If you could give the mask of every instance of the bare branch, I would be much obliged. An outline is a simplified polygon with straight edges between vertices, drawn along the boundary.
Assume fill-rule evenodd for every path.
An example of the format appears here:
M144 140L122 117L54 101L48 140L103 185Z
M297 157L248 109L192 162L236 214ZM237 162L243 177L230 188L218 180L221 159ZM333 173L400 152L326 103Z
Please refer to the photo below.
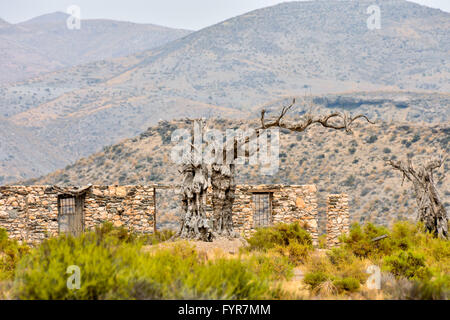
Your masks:
M363 119L371 124L375 124L365 115L361 114L353 117L344 113L336 112L322 116L314 116L310 113L306 114L302 120L297 120L296 122L290 123L284 120L285 116L295 103L295 98L293 101L289 106L284 106L281 111L279 116L274 119L274 120L266 122L265 117L266 110L264 108L261 112L261 127L258 129L267 129L273 127L277 127L286 129L297 132L303 132L309 127L314 124L319 124L324 127L339 130L344 130L350 134L352 131L351 125L358 119ZM333 122L330 120L340 120L337 122Z

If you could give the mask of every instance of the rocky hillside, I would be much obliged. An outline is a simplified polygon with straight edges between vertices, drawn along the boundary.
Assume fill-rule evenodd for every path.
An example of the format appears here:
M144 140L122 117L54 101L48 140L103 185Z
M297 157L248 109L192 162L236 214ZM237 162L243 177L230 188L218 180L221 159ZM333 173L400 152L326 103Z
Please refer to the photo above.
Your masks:
M58 156L57 150L51 145L37 138L29 132L15 125L6 119L1 117L0 118L0 185L8 183L8 177L32 176L42 174L42 172L47 172L56 166L62 167L65 163L62 155ZM35 162L36 159L47 159L49 161ZM54 155L53 157L47 157L48 153ZM5 140L4 137L10 137Z
M326 108L350 108L355 112L362 110L386 121L398 117L403 121L437 123L449 120L450 36L450 14L405 1L380 1L382 27L378 30L368 30L366 9L374 1L328 1L291 2L250 12L196 32L158 48L121 58L86 64L45 75L17 84L0 87L1 115L39 140L56 148L57 154L47 153L46 157L33 159L36 164L55 163L55 157L63 156L67 164L99 150L104 146L138 134L161 119L168 120L185 117L206 117L253 118L256 110L264 105L278 106L286 97L310 94L319 96L315 103ZM27 170L19 170L20 176L12 175L7 163L0 173L6 182L31 177ZM16 150L15 158L28 151L19 143L8 150ZM5 141L14 141L12 132L3 137ZM358 93L371 91L386 92L377 94Z
M281 132L281 138L279 172L273 176L261 176L257 166L238 166L237 177L239 183L255 183L317 184L320 196L321 218L325 213L326 194L347 192L351 199L351 214L354 221L370 221L387 224L394 219L413 218L416 204L408 182L401 186L401 176L384 165L384 158L403 159L408 155L422 156L450 151L450 127L442 125L422 125L378 123L372 126L358 125L352 135L318 127L311 128L303 133L295 133ZM85 185L89 183L96 184L147 184L154 182L177 184L179 178L176 165L170 161L171 133L177 128L187 127L186 121L170 122L163 121L134 138L125 140L118 144L105 147L103 151L82 159L65 168L47 176L26 182L33 184ZM442 180L442 172L450 168L450 161L447 161L444 168L437 173L436 180L440 180L438 186L448 209L450 209L450 181L449 176ZM247 124L241 122L220 119L215 121L210 121L210 127L221 130L232 128L256 127L258 123L254 121ZM159 216L170 215L176 204L159 208ZM166 204L175 198L174 194L169 194L159 203Z
M157 47L184 36L191 31L174 29L148 24L138 24L127 22L108 20L82 20L80 30L69 30L66 23L69 15L59 12L47 14L18 24L10 24L0 19L0 84L26 79L50 71L93 61L124 56Z

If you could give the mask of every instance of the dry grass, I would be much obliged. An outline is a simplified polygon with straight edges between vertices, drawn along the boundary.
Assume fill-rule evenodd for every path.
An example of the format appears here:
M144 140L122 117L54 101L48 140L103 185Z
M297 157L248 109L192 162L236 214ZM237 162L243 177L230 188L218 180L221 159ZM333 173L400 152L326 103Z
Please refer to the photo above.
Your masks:
M0 281L0 300L12 300L13 298L13 289L12 291L13 286L13 282L11 281L6 280L4 281Z

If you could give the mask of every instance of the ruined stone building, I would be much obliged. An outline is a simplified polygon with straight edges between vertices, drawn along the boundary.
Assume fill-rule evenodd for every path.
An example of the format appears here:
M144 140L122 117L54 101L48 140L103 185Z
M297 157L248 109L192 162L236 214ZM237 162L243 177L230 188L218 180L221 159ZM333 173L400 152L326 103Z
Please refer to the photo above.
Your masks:
M0 227L5 228L12 238L28 242L34 242L66 232L76 235L106 221L110 221L116 226L124 226L139 233L151 233L156 231L155 221L165 212L159 212L156 197L157 191L173 187L157 185L134 186L100 186L94 185L81 188L62 188L55 186L0 186ZM316 245L318 241L318 215L317 194L316 185L238 185L233 210L234 229L246 237L257 228L278 223L304 222ZM329 195L327 202L327 241L329 246L337 245L339 235L348 231L349 227L348 196L344 195ZM207 203L211 212L211 200L207 199Z

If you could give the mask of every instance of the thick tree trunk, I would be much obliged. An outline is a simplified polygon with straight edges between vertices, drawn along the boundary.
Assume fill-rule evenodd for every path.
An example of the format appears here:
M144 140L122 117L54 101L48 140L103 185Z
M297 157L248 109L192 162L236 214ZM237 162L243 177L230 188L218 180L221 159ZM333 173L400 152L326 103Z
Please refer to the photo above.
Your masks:
M183 217L181 227L176 236L181 238L205 241L212 241L213 236L211 227L206 215L205 205L206 203L206 194L208 186L208 180L204 173L208 170L202 165L196 166L192 164L185 164L182 169L183 181L181 189Z
M183 163L180 172L182 176L182 181L180 189L183 215L179 232L174 236L179 238L207 241L212 241L213 236L211 226L207 217L205 208L206 202L207 191L209 184L209 176L208 167L202 163L201 139L205 124L202 120L202 122L194 122L191 133L191 138L189 152L183 154Z
M183 181L181 187L183 216L181 229L176 236L187 239L194 239L206 241L210 241L217 236L222 236L231 237L235 236L233 229L232 210L235 194L235 184L234 180L235 168L234 164L226 163L226 150L215 150L220 153L216 155L215 159L219 159L223 158L223 164L213 163L209 165L205 164L202 158L199 162L202 164L196 165L194 153L198 156L202 154L202 144L197 141L197 145L195 139L201 140L205 126L204 123L194 122L192 133L191 150L192 154L187 157L188 161L182 166L181 173L183 177ZM211 217L207 217L205 208L206 206L207 190L210 185L213 192L211 196L213 211ZM236 144L235 140L232 145ZM233 152L235 156L237 152Z
M446 210L440 198L436 189L433 177L433 170L440 168L444 161L428 161L428 163L421 165L417 170L413 165L409 158L406 164L399 161L388 161L388 164L392 166L393 168L402 172L403 176L413 183L414 190L418 207L417 219L424 224L426 230L441 238L448 238L448 218Z
M417 198L420 203L418 210L418 220L424 223L425 228L436 236L442 238L448 238L448 220L447 213L443 204L440 199L436 189L432 181L428 181L426 185L424 192Z
M213 164L211 170L212 201L213 209L212 224L214 233L220 236L231 237L235 237L236 235L233 229L232 210L235 197L235 183L234 178L235 168L234 164L227 164L223 165Z

